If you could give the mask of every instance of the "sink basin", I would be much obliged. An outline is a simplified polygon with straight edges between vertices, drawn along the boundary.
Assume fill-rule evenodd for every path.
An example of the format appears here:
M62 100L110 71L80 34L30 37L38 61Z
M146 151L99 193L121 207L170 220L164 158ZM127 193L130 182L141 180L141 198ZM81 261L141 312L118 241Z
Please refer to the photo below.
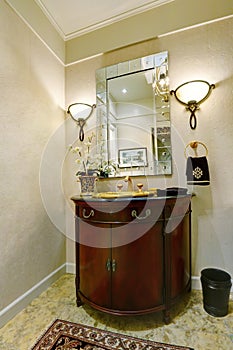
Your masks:
M112 199L115 198L127 198L144 197L153 196L154 194L154 193L147 191L136 191L128 192L124 191L120 192L114 192L108 191L110 192L102 192L94 194L93 195L94 198Z

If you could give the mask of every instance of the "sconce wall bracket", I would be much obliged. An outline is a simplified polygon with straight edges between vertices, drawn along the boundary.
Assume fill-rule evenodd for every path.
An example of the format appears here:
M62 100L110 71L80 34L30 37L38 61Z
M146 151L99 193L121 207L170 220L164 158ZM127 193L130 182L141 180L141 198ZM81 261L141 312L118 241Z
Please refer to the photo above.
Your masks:
M194 130L196 128L197 124L197 119L195 113L197 109L198 111L199 107L195 100L194 102L193 100L188 102L188 106L186 106L186 110L190 111L191 115L190 116L189 122L190 126L190 128Z
M71 118L76 122L80 129L79 132L79 140L82 142L84 139L84 126L96 107L96 105L95 104L91 105L84 103L72 103L68 108L67 113L70 114Z

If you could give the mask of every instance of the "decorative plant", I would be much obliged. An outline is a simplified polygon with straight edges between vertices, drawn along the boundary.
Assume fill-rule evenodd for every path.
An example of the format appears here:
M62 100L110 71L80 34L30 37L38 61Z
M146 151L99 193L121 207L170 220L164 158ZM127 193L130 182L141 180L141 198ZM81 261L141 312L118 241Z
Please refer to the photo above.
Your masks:
M97 160L96 167L97 173L98 171L98 176L106 178L110 176L108 175L115 175L117 170L117 165L115 161L113 160L106 160L106 155L107 151L106 150L106 146L104 142L103 141L98 144L98 153L96 159Z
M105 178L109 176L110 175L115 175L116 171L117 171L117 167L116 163L112 160L108 161L101 161L100 166L99 164L97 171L98 169L98 175L101 177L105 177Z
M111 174L115 175L117 167L116 163L112 160L108 161L104 160L102 152L102 148L100 146L100 153L97 153L97 149L94 144L95 133L93 133L87 137L87 141L81 142L78 146L74 146L70 145L69 149L76 157L75 161L79 168L75 176L91 175L95 175L101 177L107 177Z
M93 170L95 166L96 157L93 154L93 139L95 138L95 134L93 132L91 135L87 137L87 141L82 142L77 146L73 147L71 144L69 147L69 151L70 151L76 155L76 157L75 162L79 165L79 169L76 174L76 176L88 175L92 175L93 174Z

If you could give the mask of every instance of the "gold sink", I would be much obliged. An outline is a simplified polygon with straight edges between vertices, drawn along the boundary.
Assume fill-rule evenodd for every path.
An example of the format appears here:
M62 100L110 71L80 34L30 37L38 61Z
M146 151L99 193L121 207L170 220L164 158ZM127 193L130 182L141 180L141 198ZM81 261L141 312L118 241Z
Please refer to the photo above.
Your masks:
M154 194L153 192L145 191L134 191L130 192L124 191L114 192L108 191L110 192L102 192L93 194L93 197L96 198L110 199L119 198L127 198L144 197L153 196Z

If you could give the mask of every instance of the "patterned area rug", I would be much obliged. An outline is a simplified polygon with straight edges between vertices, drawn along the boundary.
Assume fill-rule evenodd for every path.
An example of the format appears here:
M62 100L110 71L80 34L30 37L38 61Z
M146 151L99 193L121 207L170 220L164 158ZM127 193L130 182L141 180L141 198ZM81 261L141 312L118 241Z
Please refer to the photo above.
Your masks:
M92 327L66 321L57 319L41 337L32 349L33 350L73 350L77 349L82 350L189 350L192 348L148 341L142 339L102 330Z

